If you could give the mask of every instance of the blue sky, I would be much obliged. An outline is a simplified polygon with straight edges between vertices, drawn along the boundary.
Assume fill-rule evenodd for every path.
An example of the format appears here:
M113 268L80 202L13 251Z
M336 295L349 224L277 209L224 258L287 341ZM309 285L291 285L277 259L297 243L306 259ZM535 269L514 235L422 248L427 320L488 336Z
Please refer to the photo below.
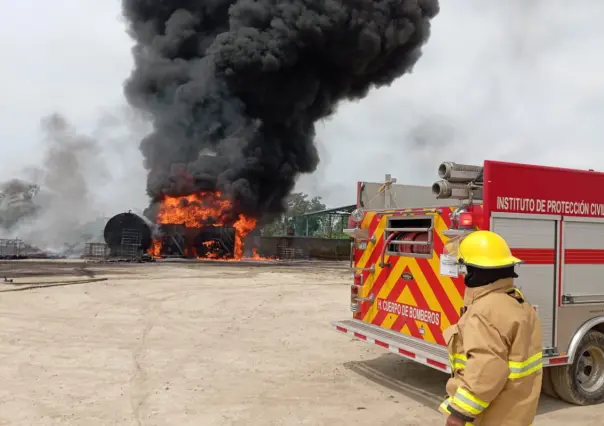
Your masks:
M531 0L445 0L433 25L433 34L413 74L405 76L390 87L374 91L362 102L341 105L336 115L319 126L318 145L323 158L318 173L301 178L298 189L323 196L330 205L353 203L356 180L379 180L389 172L401 182L429 184L435 180L438 163L445 160L473 163L487 158L586 168L604 169L604 119L604 27L600 24L604 3L599 0ZM23 0L16 2L1 0L3 12L0 16L0 37L3 45L0 71L3 97L0 107L0 155L2 180L19 174L21 167L39 162L44 143L39 126L41 116L59 111L82 133L94 134L103 112L120 116L123 104L122 83L131 70L130 42L120 18L120 1L64 0ZM130 136L105 144L102 133L98 143L111 147L110 171L113 177L102 184L90 183L111 211L145 204L144 179L137 137Z

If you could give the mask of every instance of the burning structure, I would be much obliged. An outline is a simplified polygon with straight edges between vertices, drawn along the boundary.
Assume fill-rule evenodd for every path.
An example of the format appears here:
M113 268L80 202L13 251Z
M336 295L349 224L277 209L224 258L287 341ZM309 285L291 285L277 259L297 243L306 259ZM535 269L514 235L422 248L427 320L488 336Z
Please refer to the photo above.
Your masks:
M152 203L145 215L159 225L162 237L153 240L152 252L157 255L182 251L189 256L242 258L243 240L259 221L274 218L285 210L285 201L300 174L314 172L319 161L315 142L315 123L335 112L340 101L362 99L371 88L388 85L411 69L420 57L422 47L429 37L431 20L439 11L438 0L276 1L218 0L211 2L150 2L146 0L122 0L123 13L135 45L132 50L135 67L125 86L125 95L130 104L148 114L153 122L153 131L140 142L147 175L147 191Z
M223 197L220 192L201 192L203 193L180 197L165 197L154 212L153 221L130 212L118 214L107 222L104 232L104 238L109 252L108 257L130 257L147 252L154 257L179 257L209 259L241 259L244 255L244 239L255 229L256 221L241 214L233 221L231 217L231 202ZM254 253L251 257L258 259L260 257Z
M155 212L155 220L158 225L157 236L153 241L151 254L155 256L168 256L173 255L194 258L219 259L241 259L244 254L244 239L256 227L256 220L240 214L235 218L232 217L232 203L219 192L206 191L185 196L164 196Z

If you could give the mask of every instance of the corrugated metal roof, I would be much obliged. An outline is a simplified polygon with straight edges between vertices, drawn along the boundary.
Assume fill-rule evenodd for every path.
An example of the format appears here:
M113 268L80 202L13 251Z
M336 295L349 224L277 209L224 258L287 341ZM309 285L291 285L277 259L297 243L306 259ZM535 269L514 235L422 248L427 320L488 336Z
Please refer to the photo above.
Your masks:
M354 205L349 205L333 208L323 210L319 211L311 212L300 215L297 217L302 217L319 215L326 214L338 214L338 212L342 212L342 214L350 214L353 210L357 208L356 204L352 204Z

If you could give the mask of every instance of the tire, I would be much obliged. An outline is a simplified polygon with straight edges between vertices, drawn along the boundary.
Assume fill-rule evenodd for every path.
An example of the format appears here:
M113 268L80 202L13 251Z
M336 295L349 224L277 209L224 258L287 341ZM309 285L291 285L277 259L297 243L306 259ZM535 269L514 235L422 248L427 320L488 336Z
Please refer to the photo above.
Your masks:
M551 376L551 372L552 368L557 368L555 367L549 367L543 369L542 386L542 393L548 397L556 399L560 399L559 395L554 388Z
M571 365L556 367L550 367L551 371L550 374L553 386L556 392L561 399L569 403L582 406L598 404L604 401L604 334L596 331L589 331L584 337L579 346L575 356L575 359Z

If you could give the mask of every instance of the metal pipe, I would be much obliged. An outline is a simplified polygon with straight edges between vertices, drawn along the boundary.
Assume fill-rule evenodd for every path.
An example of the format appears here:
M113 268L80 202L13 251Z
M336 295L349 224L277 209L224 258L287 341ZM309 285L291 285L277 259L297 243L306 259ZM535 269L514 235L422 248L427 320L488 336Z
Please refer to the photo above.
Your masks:
M406 240L400 241L396 240L398 241L390 241L389 244L398 245L428 245L431 243L428 241L422 241Z
M483 167L471 165L459 164L452 162L444 162L439 165L438 172L440 178L455 183L467 183L476 180L483 171Z
M381 252L380 261L380 267L384 268L386 266L390 267L391 265L390 263L386 264L384 263L386 251L393 238L400 234L400 232L396 231L398 232L394 232L391 234L386 238L385 237L385 242Z
M384 231L395 232L403 232L401 231L408 232L430 232L432 228L409 228L404 227L400 228L385 228Z
M436 181L432 186L432 191L437 199L445 199L449 198L461 200L466 200L470 198L478 199L482 199L483 193L482 188L476 187L471 190L472 194L472 197L470 197L470 186L465 183L453 183L446 180Z
M356 267L351 268L356 271L367 271L371 273L373 273L375 271L375 267L373 266L372 266L369 268L363 268L354 266Z

